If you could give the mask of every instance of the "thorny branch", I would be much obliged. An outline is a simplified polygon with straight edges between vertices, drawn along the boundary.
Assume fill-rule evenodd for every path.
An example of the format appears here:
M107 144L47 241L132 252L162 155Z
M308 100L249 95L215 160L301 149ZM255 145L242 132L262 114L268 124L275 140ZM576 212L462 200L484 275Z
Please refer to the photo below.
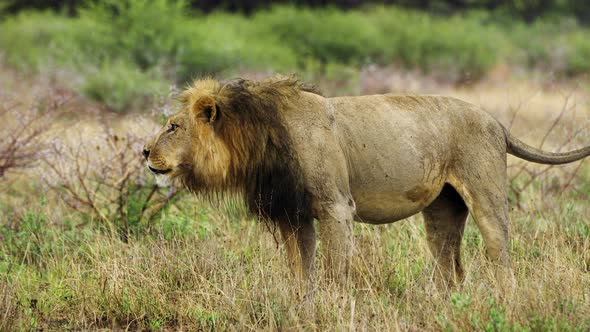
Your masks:
M4 177L9 171L18 171L27 168L33 167L36 163L46 151L47 147L43 135L48 132L52 125L56 116L61 112L63 107L72 97L60 92L54 92L37 99L30 105L24 105L18 102L12 102L4 106L0 106L0 119L5 125L0 136L0 178Z
M116 135L104 125L99 135L84 135L75 146L56 139L52 143L44 161L49 171L45 177L45 182L57 193L67 206L84 215L94 215L102 222L108 225L114 225L123 241L127 241L134 228L143 223L149 224L152 219L178 191L156 187L152 182L152 176L145 171L145 165L141 155L141 148L145 139L131 132L123 136Z

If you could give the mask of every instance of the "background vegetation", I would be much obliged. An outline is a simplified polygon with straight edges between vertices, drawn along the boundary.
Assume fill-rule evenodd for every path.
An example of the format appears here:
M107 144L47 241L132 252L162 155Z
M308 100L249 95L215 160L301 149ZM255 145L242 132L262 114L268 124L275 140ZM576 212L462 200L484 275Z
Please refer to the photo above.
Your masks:
M583 76L590 68L590 32L573 17L553 16L540 17L530 24L495 11L468 11L442 16L396 7L371 6L347 11L334 8L273 7L252 13L248 16L219 12L203 15L179 1L169 0L108 0L77 7L73 17L50 11L40 12L22 11L14 16L8 16L1 24L0 45L9 64L22 70L41 72L57 67L77 74L79 80L71 84L75 89L117 111L123 111L137 105L137 101L166 89L166 82L182 84L195 77L205 75L227 76L242 70L307 73L307 76L325 75L348 68L353 73L370 64L383 66L391 65L433 73L457 83L464 83L480 79L500 64L549 70L559 77Z
M411 0L272 0L190 0L185 3L192 8L207 12L220 9L235 12L250 13L257 9L267 8L273 4L288 4L315 8L329 6L337 7L343 9L349 9L378 4L395 5L404 7L423 10L433 13L445 14L469 10L485 10L501 12L502 14L531 21L543 15L567 15L574 16L586 21L590 16L590 4L583 0L421 0L417 1ZM71 15L75 14L80 2L75 0L5 0L5 11L12 13L31 8L42 9L64 10ZM88 0L93 2L97 0Z
M295 330L314 327L323 330L380 330L590 331L590 168L583 162L555 168L509 159L508 189L511 211L511 249L518 285L513 295L499 292L486 259L483 241L472 219L468 221L463 248L467 277L465 283L448 294L439 293L431 282L432 264L420 215L386 226L354 225L356 247L351 288L344 291L321 278L313 300L318 311L314 321L301 314L301 295L290 277L276 231L253 219L235 197L226 197L215 205L175 188L159 188L145 169L140 153L143 143L176 108L173 98L180 86L202 75L260 78L274 73L293 73L318 84L327 95L404 91L450 95L475 103L492 113L518 137L544 150L565 151L589 144L590 94L590 45L587 2L578 0L360 1L291 1L272 7L269 1L182 1L166 0L48 1L26 0L0 3L0 303L0 331L124 329L143 330Z

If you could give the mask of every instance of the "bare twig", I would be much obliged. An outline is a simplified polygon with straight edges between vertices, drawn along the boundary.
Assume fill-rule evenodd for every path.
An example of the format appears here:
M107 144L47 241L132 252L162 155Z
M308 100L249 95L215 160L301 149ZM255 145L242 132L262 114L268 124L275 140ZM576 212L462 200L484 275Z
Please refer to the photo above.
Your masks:
M143 223L149 223L152 216L163 208L176 192L162 189L152 184L152 176L146 173L140 151L144 138L131 132L122 137L114 134L103 125L102 134L87 136L86 140L80 139L76 146L68 145L61 141L55 141L44 161L49 172L46 176L46 183L57 192L66 205L79 213L96 216L102 223L115 226L123 241L127 241L129 235L133 232L132 228ZM132 212L131 204L139 209Z
M43 134L49 130L55 117L70 99L59 95L55 96L48 94L49 96L38 98L33 105L26 106L19 102L9 102L0 109L0 120L6 124L0 136L0 178L10 171L16 171L34 166L46 150L47 146L43 138Z
M518 167L518 169L509 179L509 189L516 199L515 203L518 209L523 209L522 200L522 195L525 190L534 183L546 179L547 174L553 169L555 169L555 165L549 165L538 171L532 171L527 168L527 163L523 162L508 167ZM554 181L549 185L543 185L541 191L541 197L544 201L546 196L551 193L561 193L572 187L573 181L581 168L582 163L579 163L576 167L573 172L569 173L564 171L568 176L568 180L562 184L558 181ZM573 92L564 96L565 100L560 112L542 137L538 146L541 150L549 137L563 120L565 116L570 110L575 109L576 105L570 103ZM558 152L562 151L572 143L581 133L585 132L584 128L587 122L580 126L577 130L571 130L558 146L556 150ZM518 180L523 173L527 173L527 178L522 184L518 184ZM520 104L511 120L511 124L515 121L516 115L520 108ZM557 186L560 188L555 188Z

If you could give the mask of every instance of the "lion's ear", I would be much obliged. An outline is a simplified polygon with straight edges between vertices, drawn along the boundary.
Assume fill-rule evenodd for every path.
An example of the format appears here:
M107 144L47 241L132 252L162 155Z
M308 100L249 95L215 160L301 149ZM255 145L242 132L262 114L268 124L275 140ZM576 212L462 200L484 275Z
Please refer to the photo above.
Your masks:
M217 117L218 109L215 101L212 97L208 96L203 96L196 101L193 105L191 110L196 119L200 119L208 123L213 123Z

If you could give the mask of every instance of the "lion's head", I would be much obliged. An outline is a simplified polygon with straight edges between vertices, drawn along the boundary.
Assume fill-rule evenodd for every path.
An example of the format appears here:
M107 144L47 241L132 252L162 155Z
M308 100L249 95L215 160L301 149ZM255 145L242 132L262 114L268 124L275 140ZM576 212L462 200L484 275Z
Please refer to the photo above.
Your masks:
M160 179L171 180L177 178L193 177L195 181L201 181L203 186L217 186L223 184L227 178L230 165L230 152L216 129L221 123L219 108L215 99L216 93L219 89L219 82L212 80L202 80L197 82L181 95L182 107L180 111L169 118L163 128L146 145L144 152L149 169Z
M158 178L168 180L179 179L182 184L191 191L202 192L233 190L244 194L248 204L252 210L270 216L283 213L290 209L301 209L300 205L305 199L299 167L283 117L283 112L290 109L290 103L300 92L310 90L294 79L278 79L256 82L239 79L223 84L211 79L196 81L180 95L181 110L169 118L166 124L154 138L146 145L144 153L149 168Z

